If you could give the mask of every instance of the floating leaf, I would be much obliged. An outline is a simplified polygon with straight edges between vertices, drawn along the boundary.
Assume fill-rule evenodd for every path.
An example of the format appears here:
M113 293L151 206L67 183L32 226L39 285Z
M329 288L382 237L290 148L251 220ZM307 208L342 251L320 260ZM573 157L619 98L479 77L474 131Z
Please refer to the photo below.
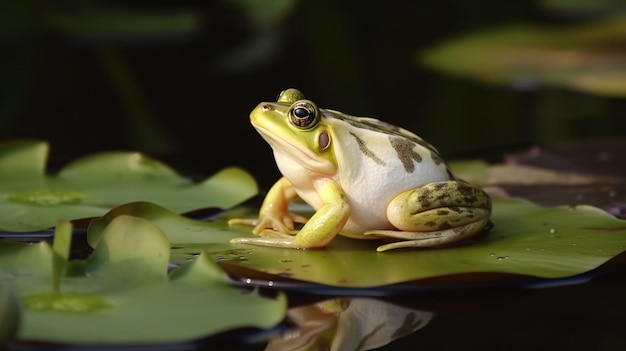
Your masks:
M148 220L127 216L119 216L106 227L102 235L103 240L98 243L97 248L89 258L87 262L86 273L91 276L109 276L121 280L129 279L134 280L143 279L160 281L166 278L169 256L169 242L162 231ZM146 236L151 236L150 245L146 245Z
M229 208L253 196L258 191L255 180L246 172L236 167L226 168L202 182L193 183L158 161L136 152L107 152L84 157L67 165L55 175L47 176L45 172L45 163L48 152L48 144L38 141L0 143L0 230L18 232L36 231L52 227L58 219L73 220L101 216L115 206L129 202L142 200L157 203L179 213L210 207Z
M65 220L60 220L57 224L55 231L54 240L52 248L53 257L52 262L52 267L53 291L58 293L60 290L60 280L67 266L69 258L69 254L71 246L72 236L72 227L71 223Z
M16 141L12 142L6 142L0 145L0 177L6 177L10 176L17 177L39 177L45 170L45 165L48 155L49 148L46 143L27 141Z
M528 25L513 26L469 35L445 42L420 54L418 59L421 64L450 74L468 77L484 82L502 84L511 84L524 87L542 84L565 87L585 92L611 96L626 96L626 52L623 48L626 41L626 17L615 16L604 20L565 27L547 27Z
M523 152L505 155L505 162L490 165L478 160L454 161L450 164L455 175L480 186L492 194L504 195L524 198L545 206L582 203L598 207L619 218L626 219L626 170L619 166L626 163L626 156L622 151L626 146L626 140L610 139L571 143L562 143L534 146Z
M96 244L104 226L118 216L128 213L152 221L164 231L173 245L172 261L182 263L205 249L232 275L264 282L296 281L347 288L379 287L395 284L466 274L476 274L489 273L501 280L512 279L515 275L545 279L558 279L581 274L600 266L626 249L626 221L619 220L596 208L588 206L544 208L519 199L493 199L493 218L495 227L488 236L471 244L439 249L408 250L380 253L375 251L380 242L336 237L327 248L320 250L301 250L229 244L231 238L250 235L250 228L241 226L229 228L224 217L208 223L180 216L153 204L145 203L128 204L115 209L100 219L94 221L89 229L89 241Z
M452 170L454 174L464 180L476 185L481 185L485 183L488 179L490 174L489 169L489 165L485 162L481 160L457 160L449 163Z
M626 7L624 1L604 0L541 0L540 3L542 7L551 12L562 13L568 15L590 15L605 14L609 15L619 11L623 11Z
M34 245L14 244L0 244L0 283L10 283L23 305L23 322L18 332L18 340L78 344L156 343L188 341L243 327L267 329L276 326L284 317L287 303L282 295L275 299L264 298L254 293L246 293L229 285L222 271L206 253L201 253L191 262L167 275L169 245L162 231L147 220L130 216L118 216L103 230L101 239L88 261L70 262L73 266L61 279L59 291L53 290L51 273L52 249L45 241Z

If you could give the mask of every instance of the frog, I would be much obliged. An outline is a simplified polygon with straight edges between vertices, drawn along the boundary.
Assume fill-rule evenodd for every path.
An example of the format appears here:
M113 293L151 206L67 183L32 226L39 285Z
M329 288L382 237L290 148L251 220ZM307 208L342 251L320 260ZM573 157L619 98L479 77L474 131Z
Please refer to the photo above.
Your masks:
M229 225L251 225L254 236L232 238L231 243L299 249L324 249L339 235L355 239L381 239L375 250L379 252L400 249L449 247L470 241L491 229L491 198L483 189L455 176L446 162L436 148L411 131L375 118L354 116L332 109L320 108L298 89L290 88L282 91L274 102L261 102L250 112L250 123L273 150L274 160L282 176L268 190L260 206L258 218L233 218L228 221ZM314 212L309 218L290 210L290 204L297 199L301 199L313 208Z

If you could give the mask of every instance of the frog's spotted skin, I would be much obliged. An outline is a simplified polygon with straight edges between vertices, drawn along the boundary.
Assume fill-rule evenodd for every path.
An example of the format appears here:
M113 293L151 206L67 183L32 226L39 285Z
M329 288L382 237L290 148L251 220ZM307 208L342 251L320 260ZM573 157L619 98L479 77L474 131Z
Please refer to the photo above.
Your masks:
M438 151L431 145L416 135L402 128L379 120L367 117L359 117L347 115L334 110L322 110L324 112L324 117L329 118L334 118L342 120L359 129L366 129L387 134L389 134L391 139L393 135L398 136L398 139L407 139L426 148L433 154L438 155Z
M345 121L351 125L360 129L366 129L378 132L389 134L390 145L395 149L406 171L410 173L415 169L412 161L418 162L422 162L422 156L414 150L415 144L420 145L429 151L430 157L436 165L445 163L434 147L416 135L404 129L376 119L365 117L358 117L346 115L334 110L323 110L325 118L336 118ZM358 139L359 148L366 156L371 157L376 160L381 160L373 154L356 134L352 133L353 136Z
M370 158L376 163L383 166L385 165L385 162L374 154L371 150L369 150L366 143L357 135L353 133L350 133L355 139L358 145L359 149L365 156Z
M418 162L422 162L422 158L419 153L416 152L412 149L416 146L412 141L402 138L390 137L389 139L392 147L394 148L397 153L398 157L402 163L405 169L408 173L412 173L415 169L414 161L420 163ZM436 161L435 164L439 164Z
M273 149L277 165L283 176L269 191L261 208L258 219L237 219L230 222L254 225L253 233L258 234L257 238L236 238L231 242L304 249L325 247L338 234L361 239L382 237L393 242L378 247L379 251L410 247L428 247L441 246L472 237L482 232L489 222L491 207L490 197L480 189L456 179L435 148L416 135L406 130L372 118L351 116L334 110L320 109L296 89L287 89L280 94L276 103L265 102L258 105L251 114L252 124ZM317 211L309 220L288 212L288 203L298 196L310 204ZM299 232L293 233L294 222L306 223Z

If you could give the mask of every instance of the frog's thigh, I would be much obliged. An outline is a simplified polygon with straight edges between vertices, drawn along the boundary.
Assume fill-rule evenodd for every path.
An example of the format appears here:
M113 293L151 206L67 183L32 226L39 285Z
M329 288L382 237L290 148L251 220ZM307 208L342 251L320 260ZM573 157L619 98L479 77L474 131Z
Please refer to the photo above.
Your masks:
M364 234L404 240L380 246L378 251L404 247L431 247L444 245L463 240L471 237L481 232L489 222L490 212L489 202L484 202L483 197L473 195L480 195L481 190L456 182L438 182L422 187L405 191L394 198L390 203L387 210L387 216L390 223L399 230L371 230ZM442 193L451 194L450 196L441 196ZM468 187L463 189L458 187Z
M456 182L437 182L422 187L408 190L395 197L389 204L387 210L387 217L390 223L400 231L409 232L426 232L441 231L455 227L459 227L479 221L487 223L487 219L490 215L490 206L486 204L470 201L475 198L480 200L481 196L462 196L470 191L482 192L478 188L467 187L462 194L457 187L466 185ZM447 196L441 196L441 192L452 194ZM446 190L445 186L451 188Z

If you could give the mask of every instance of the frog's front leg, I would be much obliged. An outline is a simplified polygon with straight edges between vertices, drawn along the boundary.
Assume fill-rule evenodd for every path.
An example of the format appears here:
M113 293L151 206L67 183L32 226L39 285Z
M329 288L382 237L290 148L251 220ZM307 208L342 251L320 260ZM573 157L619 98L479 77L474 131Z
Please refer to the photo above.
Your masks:
M260 209L258 219L242 219L238 218L229 220L228 224L233 225L240 224L254 226L252 233L258 234L267 229L272 229L275 231L287 234L293 233L294 223L305 223L308 219L288 211L288 205L297 195L293 186L287 179L283 177L278 180L270 189L267 194Z
M299 232L294 237L281 230L264 229L259 233L260 237L256 238L236 238L229 241L233 243L253 244L256 245L280 247L305 249L325 247L337 234L346 222L349 216L349 207L342 189L335 181L328 179L323 179L316 182L316 191L323 204L311 218L307 221Z
M460 181L442 181L428 184L419 188L408 190L395 197L390 203L387 209L387 216L391 224L399 230L371 230L363 234L386 237L401 240L378 247L376 251L385 251L398 248L419 247L431 247L442 246L467 239L481 233L490 222L491 206L491 199L483 190Z

